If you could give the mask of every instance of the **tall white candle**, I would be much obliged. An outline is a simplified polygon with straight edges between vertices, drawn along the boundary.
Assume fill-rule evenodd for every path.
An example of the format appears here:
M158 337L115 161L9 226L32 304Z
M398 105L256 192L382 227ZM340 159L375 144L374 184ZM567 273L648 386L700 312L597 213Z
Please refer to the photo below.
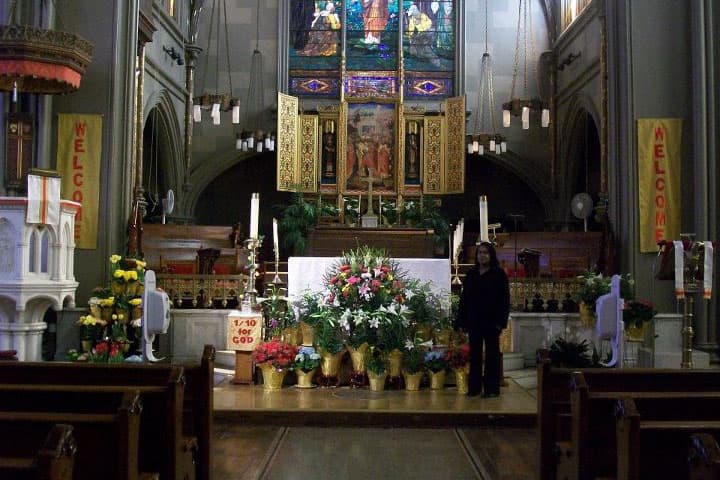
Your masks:
M358 217L360 216L361 208L362 196L361 192L358 197Z
M254 239L258 239L258 232L259 210L259 193L252 193L251 202L250 225L250 238Z
M488 218L488 210L487 197L484 195L479 196L480 232L480 240L487 242L489 241Z
M379 209L379 213L381 217L382 215L382 197L380 194L378 197Z
M273 241L274 251L275 253L279 253L279 247L278 226L278 222L276 218L273 218Z

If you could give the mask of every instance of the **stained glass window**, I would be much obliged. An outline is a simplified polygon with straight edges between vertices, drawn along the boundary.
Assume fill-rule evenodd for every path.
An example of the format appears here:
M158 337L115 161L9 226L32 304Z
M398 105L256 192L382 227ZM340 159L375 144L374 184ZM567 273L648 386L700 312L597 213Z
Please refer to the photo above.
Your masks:
M433 1L423 0L290 0L289 53L289 89L291 94L309 97L339 98L341 86L350 98L376 97L383 98L398 98L400 83L404 84L405 95L412 98L435 98L452 96L454 87L456 6L454 0ZM404 59L404 77L400 79L400 50ZM341 60L345 56L345 77L341 78Z

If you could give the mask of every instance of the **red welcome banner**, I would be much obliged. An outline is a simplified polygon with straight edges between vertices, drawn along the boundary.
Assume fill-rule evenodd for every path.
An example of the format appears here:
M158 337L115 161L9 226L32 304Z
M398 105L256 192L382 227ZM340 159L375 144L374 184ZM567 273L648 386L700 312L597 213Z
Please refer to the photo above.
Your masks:
M62 177L61 193L63 198L75 201L81 204L75 219L75 236L76 248L83 249L97 249L97 237L99 182L100 163L102 146L102 116L85 114L59 114L58 126L57 169Z
M640 228L640 252L658 252L657 242L661 240L673 240L679 238L681 227L681 149L682 119L638 119L638 184Z

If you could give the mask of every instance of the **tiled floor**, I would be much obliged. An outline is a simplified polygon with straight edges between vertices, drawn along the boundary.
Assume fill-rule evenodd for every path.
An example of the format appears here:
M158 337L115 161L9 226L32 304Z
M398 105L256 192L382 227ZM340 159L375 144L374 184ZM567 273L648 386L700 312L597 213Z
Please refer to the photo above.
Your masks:
M264 391L261 386L238 386L221 379L215 390L215 430L213 442L214 479L322 479L326 478L371 479L391 478L528 480L534 478L536 451L534 422L536 412L535 369L506 372L507 384L500 397L488 399L459 395L454 387L439 391L422 390L418 392L396 391L375 392L346 388L317 388L309 390L287 386L279 391Z

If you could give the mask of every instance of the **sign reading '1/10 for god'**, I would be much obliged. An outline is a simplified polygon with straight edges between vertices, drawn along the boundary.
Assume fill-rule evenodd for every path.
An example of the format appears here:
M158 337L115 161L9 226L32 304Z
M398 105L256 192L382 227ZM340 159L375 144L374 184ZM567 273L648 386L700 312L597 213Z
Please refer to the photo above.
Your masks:
M262 326L262 316L251 314L240 314L236 315L228 314L227 335L227 350L252 351L261 340Z

